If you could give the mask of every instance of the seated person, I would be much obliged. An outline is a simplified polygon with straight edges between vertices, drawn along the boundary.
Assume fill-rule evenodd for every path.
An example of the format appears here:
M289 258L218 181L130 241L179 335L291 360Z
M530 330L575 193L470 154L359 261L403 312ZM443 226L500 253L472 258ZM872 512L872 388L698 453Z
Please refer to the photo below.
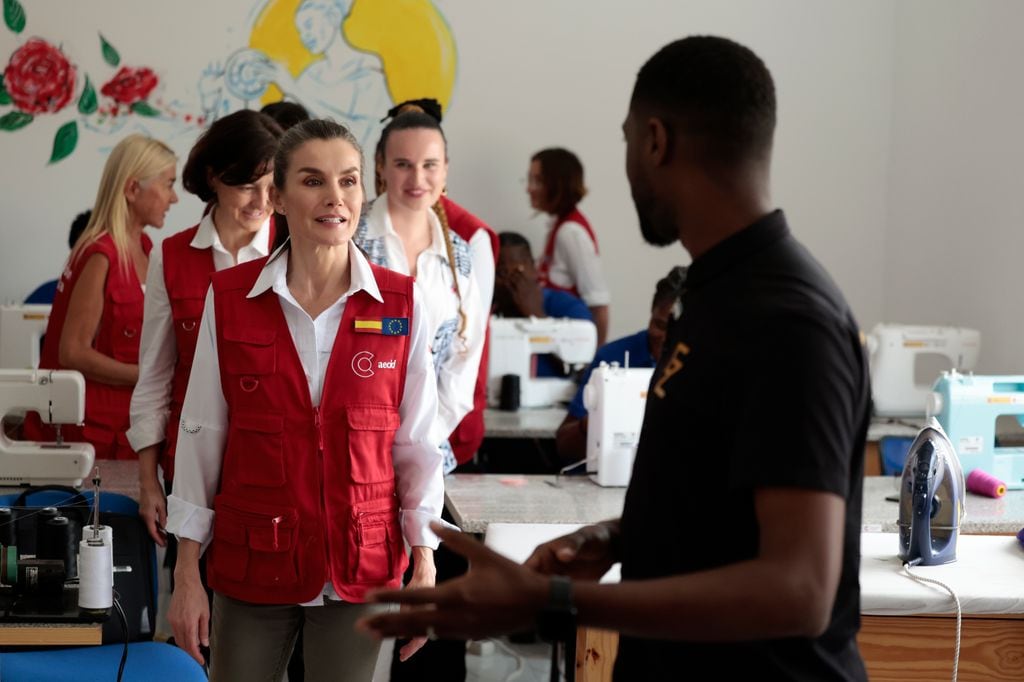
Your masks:
M591 364L582 375L578 389L568 408L568 413L556 432L556 446L559 457L565 463L578 462L586 457L587 437L587 410L584 405L583 392L592 372L602 362L624 364L628 352L629 368L654 368L660 357L668 325L676 305L679 301L686 275L686 267L676 266L657 283L648 327L632 335L615 340L599 348Z
M24 301L25 304L43 304L52 305L57 289L58 280L55 279L42 284L33 291ZM75 243L88 224L92 212L91 209L78 214L71 224L68 239L69 249L73 249Z
M531 251L529 242L520 234L513 232L501 232L499 236L499 256L496 271L492 313L504 317L569 318L593 321L591 311L582 300L570 293L542 286ZM553 377L565 375L561 362L553 356L541 356L536 369L536 376Z

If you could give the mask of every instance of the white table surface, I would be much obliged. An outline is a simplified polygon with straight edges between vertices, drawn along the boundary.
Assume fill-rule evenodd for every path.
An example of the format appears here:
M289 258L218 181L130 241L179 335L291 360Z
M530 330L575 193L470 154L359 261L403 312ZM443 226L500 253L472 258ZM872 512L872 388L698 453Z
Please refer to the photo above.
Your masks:
M565 407L550 407L548 408L524 408L514 411L505 411L492 408L487 408L484 413L485 437L490 438L530 438L553 439L559 426L565 418L567 411Z

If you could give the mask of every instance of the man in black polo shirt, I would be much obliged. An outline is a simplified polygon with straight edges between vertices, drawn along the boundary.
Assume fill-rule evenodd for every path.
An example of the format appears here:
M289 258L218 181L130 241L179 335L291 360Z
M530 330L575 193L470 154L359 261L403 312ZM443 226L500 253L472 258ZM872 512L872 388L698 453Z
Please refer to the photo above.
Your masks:
M444 540L471 559L468 576L426 592L381 595L397 602L434 604L433 610L378 617L366 623L379 633L484 635L514 629L539 617L541 626L561 615L576 615L580 623L620 631L615 680L667 680L707 674L736 679L866 680L855 638L859 625L859 547L863 453L869 414L868 370L858 326L838 289L820 265L792 236L781 211L771 209L768 186L775 113L774 85L765 64L747 48L721 38L691 37L663 47L639 72L626 121L627 172L645 240L663 246L679 240L693 258L683 296L683 315L671 328L650 389L642 433L622 518L588 527L538 548L522 568L455 534L443 533ZM593 582L616 561L622 561L622 583L608 586Z

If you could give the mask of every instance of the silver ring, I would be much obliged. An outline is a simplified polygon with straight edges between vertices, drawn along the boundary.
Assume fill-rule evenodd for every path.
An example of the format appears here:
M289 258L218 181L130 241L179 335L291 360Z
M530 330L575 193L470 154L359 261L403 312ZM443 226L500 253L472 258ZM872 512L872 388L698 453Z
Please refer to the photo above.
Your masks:
M433 626L427 626L426 631L426 636L429 641L437 641L438 637L435 630Z

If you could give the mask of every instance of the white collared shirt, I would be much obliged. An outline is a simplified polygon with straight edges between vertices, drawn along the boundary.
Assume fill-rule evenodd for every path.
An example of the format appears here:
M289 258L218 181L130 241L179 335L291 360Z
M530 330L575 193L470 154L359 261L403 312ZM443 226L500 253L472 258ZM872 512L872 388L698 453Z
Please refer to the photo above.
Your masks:
M439 440L446 441L465 415L473 409L475 385L481 358L490 303L481 299L481 279L474 274L476 263L468 243L454 232L450 232L462 310L467 320L461 339L458 330L461 321L459 296L455 293L448 251L440 221L432 210L428 212L432 234L431 244L418 256L416 263L416 281L426 297L425 304L436 373L439 406L437 427ZM387 207L387 192L377 198L361 222L354 239L367 253L371 261L405 275L410 275L407 255L401 238L394 229ZM493 257L489 266L492 273L489 279L493 288Z
M131 426L126 435L134 451L160 443L165 439L170 407L173 377L177 356L176 338L174 333L172 311L167 291L162 260L163 249L157 246L150 254L145 292L143 327L140 340L139 377L133 392L130 405ZM238 250L237 261L223 245L214 224L212 210L203 217L189 246L198 250L212 249L214 267L218 271L265 256L269 253L269 218L260 228L249 243Z
M173 493L168 499L168 532L200 542L205 550L212 537L214 497L219 486L228 423L227 406L221 385L212 290L207 296L192 371L183 408L176 453ZM436 548L440 542L428 523L440 520L443 498L442 457L433 427L437 412L436 380L430 356L422 291L414 284L413 309L405 387L399 409L400 421L392 451L403 536L409 545ZM383 299L366 258L351 242L349 246L351 283L347 292L314 320L300 307L287 287L288 246L278 250L263 269L248 296L253 297L271 289L278 296L291 337L305 373L313 404L319 405L328 362L348 298L362 289L379 301ZM305 605L321 604L323 594L337 598L329 582L322 595Z
M574 221L567 221L560 227L555 239L554 251L548 276L552 284L564 288L576 288L582 300L590 307L610 305L611 297L597 250L594 241L582 225ZM549 223L549 231L554 228L557 218L552 217Z

